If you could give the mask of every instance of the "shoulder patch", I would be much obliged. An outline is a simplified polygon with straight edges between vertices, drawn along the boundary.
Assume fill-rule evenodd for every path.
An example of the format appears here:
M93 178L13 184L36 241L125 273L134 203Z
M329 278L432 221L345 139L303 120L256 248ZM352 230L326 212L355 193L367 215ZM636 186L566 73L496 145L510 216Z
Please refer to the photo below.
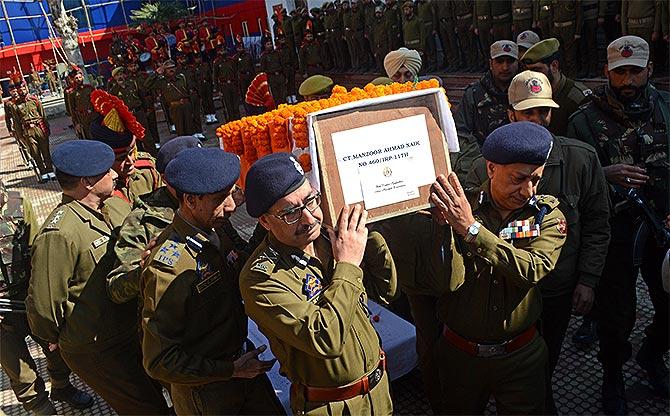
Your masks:
M555 197L551 195L538 195L536 198L536 205L539 206L543 206L547 207L550 211L556 208L559 204L559 200Z
M269 275L273 272L277 261L279 257L278 253L271 247L268 246L266 249L261 252L255 260L251 263L250 271L254 271Z
M179 243L168 238L159 249L153 259L153 261L172 267L175 266L181 255L184 247L184 243Z
M61 207L58 211L54 213L49 222L45 223L45 224L43 228L48 229L57 229L59 228L59 224L62 219L63 218L65 213L65 209Z

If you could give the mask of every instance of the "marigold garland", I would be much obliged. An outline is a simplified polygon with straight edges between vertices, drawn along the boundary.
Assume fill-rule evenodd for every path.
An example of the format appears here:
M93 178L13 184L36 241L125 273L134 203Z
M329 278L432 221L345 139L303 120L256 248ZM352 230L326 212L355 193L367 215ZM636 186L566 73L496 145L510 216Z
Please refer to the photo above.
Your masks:
M247 117L224 124L217 128L216 132L225 150L240 155L250 165L259 158L271 153L301 149L298 160L305 172L311 171L312 165L309 153L305 151L309 144L306 119L308 114L324 109L351 102L371 98L375 98L417 90L421 90L440 87L437 79L430 79L414 83L410 82L376 86L368 83L363 89L356 87L349 91L344 87L339 85L334 86L330 97L326 99L307 101L292 105L282 104L276 109L260 115Z

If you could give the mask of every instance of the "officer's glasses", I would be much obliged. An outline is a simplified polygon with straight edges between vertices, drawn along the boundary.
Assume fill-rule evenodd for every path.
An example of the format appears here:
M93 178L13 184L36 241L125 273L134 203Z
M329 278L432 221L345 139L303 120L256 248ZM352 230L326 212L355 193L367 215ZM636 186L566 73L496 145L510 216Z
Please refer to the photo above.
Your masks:
M287 225L291 225L297 223L301 219L304 209L307 209L311 214L320 206L321 200L321 196L319 191L314 196L309 197L305 200L303 205L291 209L280 214L271 214L275 217L284 221Z

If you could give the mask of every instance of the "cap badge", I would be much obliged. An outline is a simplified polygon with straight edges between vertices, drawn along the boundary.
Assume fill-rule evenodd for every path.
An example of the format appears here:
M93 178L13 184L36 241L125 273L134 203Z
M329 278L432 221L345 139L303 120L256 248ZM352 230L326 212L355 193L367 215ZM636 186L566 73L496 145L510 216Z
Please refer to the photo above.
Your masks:
M538 94L543 91L542 90L542 84L540 80L536 78L532 78L527 81L527 85L530 93L533 94Z
M511 52L512 48L511 48L510 44L505 44L502 46L502 50L505 52Z
M301 166L297 160L292 156L290 158L294 165L299 174L304 175L304 172Z
M528 34L525 32L520 35L520 39L523 40L527 38Z
M621 56L624 58L628 58L632 56L633 55L633 51L630 45L626 45L622 48L621 52Z

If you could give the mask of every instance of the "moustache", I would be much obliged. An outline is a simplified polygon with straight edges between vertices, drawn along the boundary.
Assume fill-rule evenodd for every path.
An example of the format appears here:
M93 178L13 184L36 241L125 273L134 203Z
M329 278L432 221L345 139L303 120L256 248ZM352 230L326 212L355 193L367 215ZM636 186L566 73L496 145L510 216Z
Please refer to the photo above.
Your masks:
M321 226L321 222L320 220L316 220L313 224L309 225L302 226L297 229L295 233L295 235L299 235L308 234L316 227L320 227Z

